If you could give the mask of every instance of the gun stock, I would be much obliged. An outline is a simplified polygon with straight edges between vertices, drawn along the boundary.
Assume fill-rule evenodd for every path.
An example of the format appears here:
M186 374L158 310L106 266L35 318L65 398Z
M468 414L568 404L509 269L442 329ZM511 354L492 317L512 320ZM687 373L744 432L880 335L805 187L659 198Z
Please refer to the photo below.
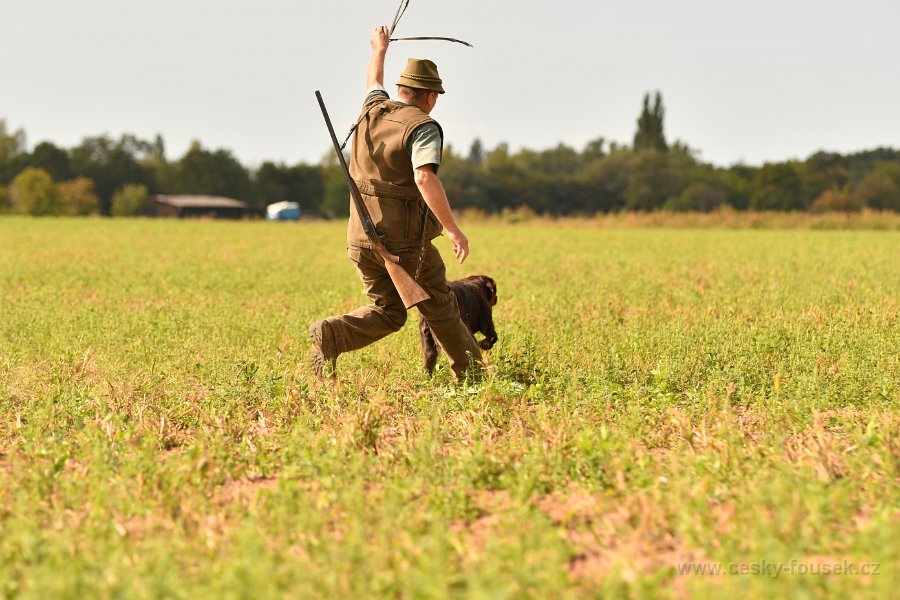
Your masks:
M389 254L383 246L379 246L374 249L383 257L386 269L406 308L409 309L421 302L430 299L430 296L400 264L394 262L384 255Z
M377 251L384 261L385 267L406 308L409 309L421 302L431 297L400 264L400 258L387 250L383 233L376 228L363 201L357 185L351 176L320 92L315 93L347 183L356 209L364 230L373 247Z

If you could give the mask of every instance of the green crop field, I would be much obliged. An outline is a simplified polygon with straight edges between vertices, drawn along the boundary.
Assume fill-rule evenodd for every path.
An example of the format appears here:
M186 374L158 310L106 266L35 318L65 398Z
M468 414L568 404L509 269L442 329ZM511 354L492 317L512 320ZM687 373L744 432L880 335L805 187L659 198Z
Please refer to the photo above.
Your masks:
M362 287L345 253L344 224L20 218L0 218L0 598L305 598L889 597L900 584L900 233L894 230L751 229L638 227L584 221L462 222L473 248L467 264L449 266L450 277L486 273L498 280L499 300L494 312L500 341L488 354L492 370L484 382L455 384L443 357L432 379L421 373L415 310L401 332L338 361L339 381L333 387L316 383L307 366L309 322L363 305ZM436 240L448 261L449 243Z

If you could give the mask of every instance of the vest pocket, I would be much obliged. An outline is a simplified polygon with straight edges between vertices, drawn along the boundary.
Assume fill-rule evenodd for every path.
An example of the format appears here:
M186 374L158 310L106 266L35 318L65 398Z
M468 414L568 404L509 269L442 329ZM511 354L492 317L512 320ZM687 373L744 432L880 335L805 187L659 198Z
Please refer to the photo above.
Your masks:
M378 198L373 196L363 195L365 203L376 226L384 232L388 242L406 242L410 240L409 216L410 218L409 201L387 198Z

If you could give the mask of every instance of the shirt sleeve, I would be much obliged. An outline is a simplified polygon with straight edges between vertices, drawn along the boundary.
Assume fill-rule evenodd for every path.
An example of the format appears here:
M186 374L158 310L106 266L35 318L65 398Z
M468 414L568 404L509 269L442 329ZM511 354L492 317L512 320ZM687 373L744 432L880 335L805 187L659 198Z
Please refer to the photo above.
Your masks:
M407 150L411 157L413 169L429 164L435 164L435 173L441 163L442 137L438 127L434 122L429 122L417 127L409 138Z
M383 86L375 85L370 88L367 92L364 102L364 106L368 104L373 100L378 99L385 98L389 99L390 98L388 93Z

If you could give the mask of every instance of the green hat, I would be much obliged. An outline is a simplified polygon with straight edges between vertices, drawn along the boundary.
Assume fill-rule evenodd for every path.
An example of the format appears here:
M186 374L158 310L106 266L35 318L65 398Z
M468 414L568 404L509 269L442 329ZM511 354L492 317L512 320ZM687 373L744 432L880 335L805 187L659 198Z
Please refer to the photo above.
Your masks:
M401 74L397 84L412 88L435 91L442 94L445 92L442 86L442 81L438 73L436 65L431 60L409 58L405 69Z

